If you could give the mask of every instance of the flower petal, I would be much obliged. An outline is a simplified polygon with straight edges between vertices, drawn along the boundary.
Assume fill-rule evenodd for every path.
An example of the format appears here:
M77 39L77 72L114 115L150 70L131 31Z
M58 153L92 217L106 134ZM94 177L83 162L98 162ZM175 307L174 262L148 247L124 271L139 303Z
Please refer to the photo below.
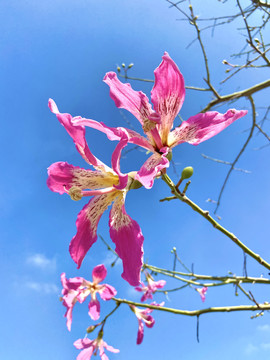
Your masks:
M143 92L133 90L129 83L122 83L114 72L107 72L103 80L110 88L110 97L114 100L115 104L118 108L123 108L127 110L133 114L139 121L143 125L145 120L147 120L152 112L151 106L147 97Z
M47 184L51 191L61 193L59 194L67 193L70 188L74 186L82 190L87 189L91 189L110 188L119 183L119 178L111 172L105 172L88 170L78 167L76 167L66 162L56 162L51 165L48 169L48 175Z
M121 351L118 349L116 349L109 345L104 341L103 340L103 345L105 348L106 349L111 352L115 353L119 353Z
M126 134L124 132L123 135L121 139L113 152L112 157L112 167L115 172L119 177L119 184L114 186L117 189L124 189L127 185L128 179L128 175L126 174L122 174L120 170L120 160L122 149L126 146L128 142L128 138Z
M77 349L84 349L90 347L94 341L89 339L90 338L83 338L85 339L80 339L76 340L73 344Z
M98 300L92 298L88 305L89 311L88 313L92 320L98 320L100 316L100 304Z
M120 140L122 135L123 131L127 133L128 133L128 143L132 143L151 151L155 151L152 145L148 140L148 139L133 130L122 127L112 128L114 127L109 127L102 122L98 122L94 120L78 117L72 119L72 123L75 125L85 126L96 129L106 134L109 140Z
M211 112L201 113L191 117L170 133L168 139L168 146L173 147L183 142L187 142L193 145L197 145L206 140L214 136L220 132L232 123L247 114L247 110L240 110L230 109L224 114L212 111Z
M170 57L166 51L161 59L163 59L161 63L158 68L154 71L155 77L155 83L153 88L151 92L151 100L153 104L155 110L161 117L161 125L158 125L158 127L161 137L163 143L166 144L167 138L169 132L172 127L174 120L181 108L185 97L185 90L184 79L176 64L174 62Z
M117 292L115 288L110 285L106 284L104 284L101 290L98 291L98 294L99 292L101 298L106 301L109 300L117 294Z
M92 275L93 281L96 285L97 284L105 279L107 274L107 270L105 266L102 264L95 266L92 272Z
M66 130L72 138L75 144L78 151L85 160L89 164L99 168L107 169L107 166L95 157L90 151L85 138L85 130L83 126L75 126L72 122L72 116L67 113L60 113L55 103L52 99L49 99L49 107L52 112L56 115L60 123L64 126Z
M164 287L166 285L166 281L164 280L160 280L155 282L154 283L155 288L159 289Z
M147 189L148 189L152 188L154 181L155 178L160 171L165 168L169 167L169 161L166 157L166 156L168 152L167 150L164 154L160 155L160 154L155 152L155 153L148 158L143 165L136 175L135 178L137 180Z
M117 191L106 194L98 196L94 196L84 207L79 214L76 223L77 229L77 233L71 241L69 248L70 254L72 258L78 266L79 269L82 262L87 252L97 239L96 231L99 220L101 216L117 195L118 191Z
M138 319L139 325L137 336L137 345L140 345L142 343L144 335L144 325L142 320L140 319Z
M122 276L130 285L135 286L139 285L140 281L140 272L143 261L143 242L144 238L137 222L135 221L126 213L124 205L124 194L120 194L113 204L110 214L109 227L110 225L110 236L116 246L115 250L123 262L123 270Z

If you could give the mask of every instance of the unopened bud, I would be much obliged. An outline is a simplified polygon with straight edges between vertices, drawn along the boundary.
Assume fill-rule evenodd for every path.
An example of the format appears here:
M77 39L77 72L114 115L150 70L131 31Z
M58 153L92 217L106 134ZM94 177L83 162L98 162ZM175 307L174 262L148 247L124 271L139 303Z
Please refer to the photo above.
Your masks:
M119 74L121 71L121 70L120 66L117 66L117 70Z
M173 247L172 251L173 249L173 252L176 252L176 247Z
M193 169L190 165L189 167L184 168L182 172L181 177L182 180L190 178L193 174Z
M122 67L125 68L125 63L122 63Z
M72 200L77 201L81 200L83 196L82 195L81 191L78 187L74 186L72 186L69 191L69 194Z
M258 38L254 38L254 41L259 44L260 44L260 40Z
M92 326L94 325L90 326L86 329L87 334L88 333L90 333L94 331L96 327L97 326Z
M227 60L223 60L222 63L227 65L228 64Z
M224 72L229 73L231 69L226 69L226 71Z
M132 68L134 65L134 63L130 63L128 66L128 69Z

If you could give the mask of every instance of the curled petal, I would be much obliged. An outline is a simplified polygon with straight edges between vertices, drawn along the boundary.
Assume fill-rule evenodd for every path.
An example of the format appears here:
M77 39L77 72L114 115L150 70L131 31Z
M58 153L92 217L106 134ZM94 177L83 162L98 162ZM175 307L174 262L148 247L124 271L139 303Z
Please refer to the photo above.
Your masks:
M102 264L100 265L98 265L93 269L92 274L93 281L96 285L97 284L102 281L106 278L107 272L106 267Z
M173 147L181 143L186 142L197 145L206 140L214 136L220 132L232 123L247 114L247 110L240 110L230 109L224 114L212 111L211 112L201 113L191 117L186 121L183 122L180 127L178 127L169 134L168 141L168 146Z
M48 169L48 175L47 184L50 189L55 192L62 194L68 192L70 188L74 186L82 190L85 189L90 189L111 188L119 183L119 177L111 172L112 173L105 172L88 170L78 167L76 167L66 162L56 162L51 165Z
M126 213L124 205L124 195L120 194L113 204L110 214L109 224L110 228L110 236L116 246L115 250L123 262L123 270L122 276L130 285L135 286L139 285L140 281L140 272L143 261L143 244L144 238L137 222L135 221Z
M145 315L143 319L145 323L145 324L148 328L152 328L154 326L155 322L154 318L150 315Z
M169 167L169 161L166 157L167 153L167 150L165 154L160 155L160 154L155 152L155 153L148 158L136 175L135 179L139 181L146 189L148 189L152 188L154 181L155 178L162 169Z
M71 241L69 248L70 254L72 258L78 266L79 269L82 262L87 252L97 239L97 226L100 218L103 213L111 203L117 195L117 191L98 196L94 196L84 207L79 214L76 223L77 229L77 233Z
M49 107L52 112L56 115L60 123L64 126L66 130L72 138L75 144L78 151L85 160L88 163L98 168L107 169L107 166L95 157L90 151L85 138L85 128L82 126L76 126L72 123L72 119L73 119L71 115L67 113L60 113L55 103L52 99L49 99Z
M126 134L124 132L123 135L121 139L117 145L112 155L112 167L115 172L119 177L119 184L114 186L117 189L124 189L127 185L128 180L128 176L126 173L125 175L121 173L120 168L120 160L122 149L126 146L128 142L128 138Z
M143 92L133 90L130 84L126 83L126 84L122 83L117 77L116 73L112 72L108 72L104 77L104 81L110 88L110 97L114 100L115 104L118 108L123 108L127 110L133 114L139 121L143 125L145 120L147 120L152 112L151 106L147 97Z
M92 320L98 320L100 316L100 304L98 300L92 298L90 302L89 303L89 316L90 316Z
M93 128L106 134L109 140L120 140L124 131L128 134L128 143L132 143L151 151L154 151L154 149L147 139L138 133L136 131L121 127L113 128L114 127L109 127L102 122L98 122L94 120L83 118L77 117L79 118L73 118L72 122L75 125L87 126L88 127Z
M155 77L155 83L153 88L151 92L151 99L154 106L155 111L161 116L161 125L158 127L160 132L163 143L166 143L167 137L169 132L172 127L174 120L181 108L185 97L185 90L184 79L176 64L174 62L170 57L166 51L162 58L163 59L161 63L158 68L154 71Z
M105 283L101 290L98 291L100 295L101 299L106 301L109 300L117 294L117 292L115 288L110 285L106 284Z
M144 325L142 320L138 319L139 325L137 336L137 345L140 345L142 343L144 335Z

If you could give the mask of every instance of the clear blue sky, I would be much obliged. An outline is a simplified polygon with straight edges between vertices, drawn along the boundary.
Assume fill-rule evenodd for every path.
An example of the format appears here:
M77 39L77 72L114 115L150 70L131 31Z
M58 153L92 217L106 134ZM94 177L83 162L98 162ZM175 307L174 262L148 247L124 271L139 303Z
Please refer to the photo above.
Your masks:
M81 269L77 270L68 253L68 245L75 232L75 219L84 202L72 202L68 196L54 194L46 187L47 167L53 162L66 161L75 165L87 167L76 150L71 139L47 107L48 98L53 98L61 111L102 121L111 126L126 126L126 122L110 98L107 85L102 82L103 75L123 62L135 64L130 76L153 78L153 70L159 65L163 51L168 51L183 73L187 85L203 86L204 69L197 44L185 49L195 35L190 26L175 19L182 17L163 0L138 1L46 0L9 0L0 2L1 38L0 50L2 141L1 212L0 267L2 278L0 341L0 359L73 360L79 352L72 345L75 340L84 336L85 328L91 324L86 304L75 307L72 333L67 331L63 315L65 310L58 299L61 290L59 273L66 272L67 277L80 276L91 278L92 267L103 262L109 266L111 258L101 240L96 243L86 257ZM136 346L137 320L127 307L121 306L119 313L112 317L105 329L105 341L120 350L119 354L109 354L110 359L158 359L171 358L187 360L195 359L229 359L266 358L270 347L269 315L251 321L248 313L211 315L202 316L200 323L200 343L196 343L196 319L170 315L159 312L154 313L156 323L153 329L146 329L143 345ZM194 263L197 273L223 275L230 271L242 274L242 253L231 242L183 204L177 202L159 203L159 199L170 193L162 181L156 181L152 191L142 189L128 193L126 205L128 213L141 225L145 238L145 260L160 267L172 266L171 248L175 245L186 264ZM269 162L269 148L259 151L252 150L265 141L259 136L254 138L238 165L253 172L248 175L238 172L232 174L219 213L224 224L257 252L269 259L269 187L270 175L266 166ZM213 206L205 201L209 198L216 199L228 167L201 158L201 153L229 161L233 160L246 138L251 119L250 114L215 137L197 147L185 144L175 149L174 158L179 173L184 166L194 166L194 172L188 195L205 209L213 210ZM242 295L236 298L232 287L208 290L206 302L202 304L199 296L190 288L164 299L168 306L187 309L248 303ZM214 39L210 34L204 34L213 74L222 72L222 59L238 49L241 36L217 28ZM90 130L86 135L92 151L103 161L109 164L111 151L116 144L110 143L104 135ZM199 112L209 100L209 94L188 91L181 115L185 119ZM139 300L140 294L136 294L120 276L121 264L109 270L108 282L117 288L119 296ZM266 74L250 72L248 78L244 73L224 87L224 93L246 87L266 78ZM139 169L146 155L134 150L120 162L123 172ZM107 212L102 218L98 231L109 241ZM262 270L252 260L248 260L249 275L260 276ZM151 85L134 81L131 86L150 95ZM218 13L221 9L212 7L213 2L207 1L199 13ZM268 300L265 288L261 287L256 294L258 302ZM125 112L129 121L138 129L137 120ZM112 303L102 305L103 315L112 308ZM248 102L239 101L236 108L248 108ZM156 296L157 301L163 300L163 296ZM213 79L218 88L219 79ZM218 111L228 110L226 105ZM177 180L171 169L169 174Z

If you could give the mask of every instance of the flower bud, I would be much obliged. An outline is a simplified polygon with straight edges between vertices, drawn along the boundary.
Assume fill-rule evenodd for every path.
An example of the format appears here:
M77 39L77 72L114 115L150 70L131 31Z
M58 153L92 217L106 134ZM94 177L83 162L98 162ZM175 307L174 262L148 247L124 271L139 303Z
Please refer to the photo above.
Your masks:
M122 66L125 70L125 63L122 63Z
M128 69L132 68L134 65L135 64L131 63L128 65Z
M190 165L189 167L184 168L182 172L181 177L182 180L190 178L193 174L193 169Z
M121 70L120 66L117 66L117 70L119 74L121 71Z
M86 330L87 333L90 333L94 331L96 327L97 326L91 325L93 326L89 326Z

